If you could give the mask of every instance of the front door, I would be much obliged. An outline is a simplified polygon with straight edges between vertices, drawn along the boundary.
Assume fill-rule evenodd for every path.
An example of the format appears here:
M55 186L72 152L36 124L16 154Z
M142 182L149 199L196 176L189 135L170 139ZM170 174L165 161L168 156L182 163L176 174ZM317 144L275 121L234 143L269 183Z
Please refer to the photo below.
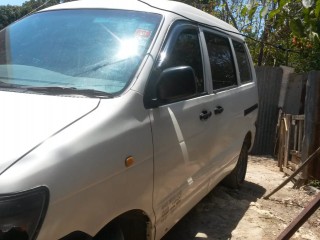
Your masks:
M162 235L187 212L192 205L207 193L208 182L206 178L207 174L204 173L206 162L210 159L209 152L212 134L208 130L212 114L211 110L210 97L207 93L207 89L203 67L203 57L200 46L199 35L199 28L190 24L180 22L171 29L169 37L158 59L158 65L154 70L155 74L170 67L183 66L191 66L195 73L197 80L197 94L194 98L165 105L150 110L150 115L154 140L154 208L156 216L156 221L157 235Z

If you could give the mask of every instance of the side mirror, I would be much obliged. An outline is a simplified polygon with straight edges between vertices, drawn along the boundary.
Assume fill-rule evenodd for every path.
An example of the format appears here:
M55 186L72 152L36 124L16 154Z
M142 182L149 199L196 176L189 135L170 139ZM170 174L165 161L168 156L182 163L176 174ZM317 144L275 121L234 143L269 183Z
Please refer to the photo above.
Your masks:
M196 82L194 72L192 68L187 66L181 67L176 67L165 69L160 75L158 83L156 86L157 92L157 98L161 101L167 102L171 102L177 100L181 100L193 96L197 92L196 86Z
M174 67L166 69L161 72L159 77L156 82L154 89L153 97L148 105L149 108L153 108L157 107L161 105L183 100L190 98L197 93L197 89L196 78L193 69L189 66L182 66L178 67Z

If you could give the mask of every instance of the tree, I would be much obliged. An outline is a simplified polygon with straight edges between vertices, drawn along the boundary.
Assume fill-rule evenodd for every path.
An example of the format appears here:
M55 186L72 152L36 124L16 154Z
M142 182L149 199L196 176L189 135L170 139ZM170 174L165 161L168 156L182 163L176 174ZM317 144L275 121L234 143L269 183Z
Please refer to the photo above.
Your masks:
M5 27L13 22L17 20L21 17L21 7L17 6L12 6L8 5L6 6L0 6L0 29L1 29Z
M26 15L38 10L44 9L44 8L55 5L60 3L60 0L49 0L51 1L45 0L29 0L22 4L22 11L23 15Z
M320 51L319 41L320 27L320 0L313 1L313 0L280 0L276 1L266 1L264 7L267 8L267 14L265 20L265 28L261 40L270 44L280 46L277 48L270 46L265 46L261 49L258 61L258 65L288 65L295 68L299 72L320 69L319 61L317 56Z
M45 0L30 0L23 3L22 6L14 6L10 5L4 6L0 6L0 30L15 21L26 15L50 6L58 4L64 2L68 2L73 1L75 0L49 0L51 1Z
M184 0L183 2L187 3L216 16L234 26L243 34L247 36L246 39L255 64L260 66L263 65L275 66L284 65L290 66L295 68L297 72L320 69L320 61L319 57L320 49L319 43L320 27L320 0L221 0L214 1L210 0Z

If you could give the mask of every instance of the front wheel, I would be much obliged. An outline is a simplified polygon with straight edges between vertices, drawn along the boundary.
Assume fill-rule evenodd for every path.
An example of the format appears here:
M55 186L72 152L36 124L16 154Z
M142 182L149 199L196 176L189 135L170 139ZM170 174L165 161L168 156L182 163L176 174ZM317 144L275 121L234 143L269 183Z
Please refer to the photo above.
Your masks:
M102 232L95 236L94 240L124 240L124 237L123 232L119 225L118 224L114 224L110 226Z
M238 188L243 184L245 177L247 169L248 157L249 143L246 141L245 141L242 146L237 163L236 167L233 170L223 181L223 185L224 184L229 187L234 188Z

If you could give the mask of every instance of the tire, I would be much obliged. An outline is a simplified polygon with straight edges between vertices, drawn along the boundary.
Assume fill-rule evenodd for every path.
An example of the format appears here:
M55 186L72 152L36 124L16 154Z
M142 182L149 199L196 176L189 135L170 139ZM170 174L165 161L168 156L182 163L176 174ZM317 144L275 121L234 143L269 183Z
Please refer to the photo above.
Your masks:
M118 219L114 221L109 224L98 233L93 239L94 240L146 240L147 232L146 233L147 228L147 224L146 219L139 217L133 217L131 218L127 216Z
M247 169L248 157L249 143L246 141L245 141L242 146L239 156L236 166L230 174L223 179L222 183L228 187L236 189L241 187L241 186L244 182L245 177Z
M116 224L112 224L111 226L107 227L104 231L100 233L96 236L95 235L94 240L124 240L124 235L122 229Z

